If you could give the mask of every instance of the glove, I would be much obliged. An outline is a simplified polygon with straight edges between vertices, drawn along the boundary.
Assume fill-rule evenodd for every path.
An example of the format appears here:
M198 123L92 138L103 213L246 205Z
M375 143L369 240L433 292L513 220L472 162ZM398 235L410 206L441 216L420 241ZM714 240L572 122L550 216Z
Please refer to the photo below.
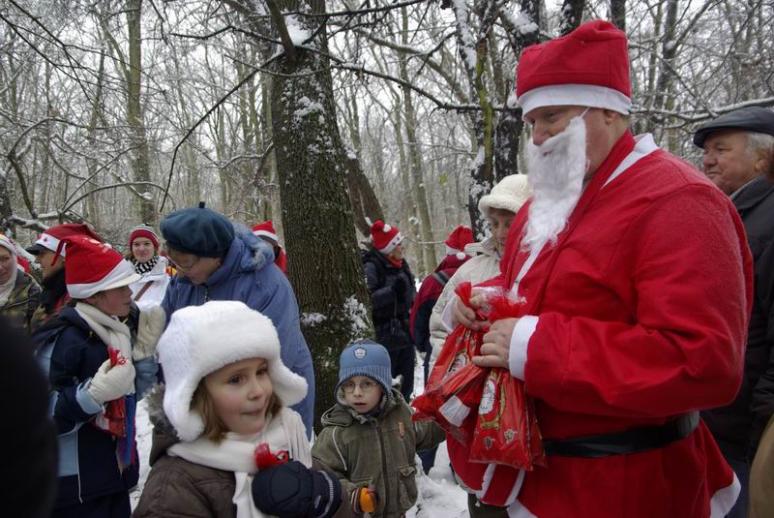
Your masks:
M140 311L137 335L132 354L133 360L141 360L153 356L155 353L156 345L166 325L166 315L164 309L158 305L149 309Z
M91 380L86 391L101 405L120 398L134 390L135 369L131 362L122 357L116 365L111 367L111 361L108 359L101 365Z
M252 494L255 505L263 514L278 516L312 516L326 518L333 516L341 504L341 486L337 478L322 470L309 469L299 462L292 460L278 466L257 471L252 482Z
M350 502L353 512L358 515L365 513L374 513L378 504L378 495L372 485L368 487L361 487L353 490L350 496Z

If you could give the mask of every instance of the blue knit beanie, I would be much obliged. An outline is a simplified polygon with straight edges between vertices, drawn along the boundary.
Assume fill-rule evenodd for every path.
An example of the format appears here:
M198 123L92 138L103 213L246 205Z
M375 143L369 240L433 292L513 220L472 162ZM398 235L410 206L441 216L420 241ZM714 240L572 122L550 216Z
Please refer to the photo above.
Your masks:
M342 384L354 376L366 376L378 382L382 387L386 396L391 397L391 364L390 357L384 346L370 340L360 340L349 344L341 353L339 365L339 380L334 393L338 394Z
M204 203L200 203L199 207L180 209L169 214L160 224L160 229L168 247L181 252L203 257L222 257L227 253L235 236L233 225L227 217L220 213L204 207Z

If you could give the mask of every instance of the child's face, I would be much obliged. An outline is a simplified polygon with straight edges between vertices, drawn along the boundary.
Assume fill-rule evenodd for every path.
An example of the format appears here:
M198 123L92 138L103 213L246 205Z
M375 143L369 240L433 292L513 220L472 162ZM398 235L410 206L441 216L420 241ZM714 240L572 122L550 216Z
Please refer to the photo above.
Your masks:
M266 360L261 358L253 358L233 363L211 373L204 378L205 386L212 400L215 412L229 431L240 434L249 435L254 434L262 430L265 424L267 411L271 402L273 387L268 371L268 364Z
M344 398L347 404L361 414L367 413L374 409L380 402L383 392L381 385L374 380L366 376L361 376L357 375L350 378L341 385L344 393Z

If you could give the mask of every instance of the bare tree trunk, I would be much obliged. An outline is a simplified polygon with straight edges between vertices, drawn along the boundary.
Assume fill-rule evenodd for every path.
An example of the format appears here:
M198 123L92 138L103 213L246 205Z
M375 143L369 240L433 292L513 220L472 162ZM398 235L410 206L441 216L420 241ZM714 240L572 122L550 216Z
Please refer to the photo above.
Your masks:
M142 91L142 43L141 22L142 0L127 0L126 9L127 23L129 38L129 60L127 88L127 122L130 128L134 149L132 164L135 182L151 182L150 168L149 149L145 128L141 103ZM148 195L139 198L140 217L145 224L155 225L157 217L150 189L144 188Z
M610 7L611 19L612 23L616 25L619 29L625 32L626 30L626 0L610 0Z
M585 4L585 0L564 0L562 6L560 13L561 18L560 29L560 33L563 35L572 31L579 26L581 21Z
M312 352L316 378L315 423L319 423L320 414L335 403L334 390L338 377L338 358L341 350L349 341L371 334L369 299L355 236L352 210L347 196L345 154L337 123L329 65L320 55L292 45L287 38L287 31L277 5L270 6L274 26L283 37L285 54L277 59L271 87L272 132L278 168L283 222L286 239L289 274L298 298L302 315L302 329ZM313 13L324 13L324 0L309 0L307 4ZM324 319L304 317L324 314ZM282 4L287 9L299 6ZM254 5L243 3L248 10Z

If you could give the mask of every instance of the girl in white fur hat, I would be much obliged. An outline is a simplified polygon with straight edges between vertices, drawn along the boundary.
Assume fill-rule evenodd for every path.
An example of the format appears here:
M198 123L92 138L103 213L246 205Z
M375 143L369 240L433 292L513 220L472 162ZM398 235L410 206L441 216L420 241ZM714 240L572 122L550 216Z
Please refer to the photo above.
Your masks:
M165 375L162 412L157 396L149 405L154 426L154 439L150 459L152 468L134 516L139 518L172 516L253 518L268 515L291 516L333 516L339 506L342 490L335 477L309 468L312 463L309 444L301 417L288 407L304 399L307 389L306 381L286 367L280 359L280 345L276 330L269 318L237 301L210 301L203 305L186 307L175 312L158 345L159 360ZM258 468L255 456L256 446L268 444L270 455L262 457L276 466ZM261 492L252 490L257 482L261 483Z

